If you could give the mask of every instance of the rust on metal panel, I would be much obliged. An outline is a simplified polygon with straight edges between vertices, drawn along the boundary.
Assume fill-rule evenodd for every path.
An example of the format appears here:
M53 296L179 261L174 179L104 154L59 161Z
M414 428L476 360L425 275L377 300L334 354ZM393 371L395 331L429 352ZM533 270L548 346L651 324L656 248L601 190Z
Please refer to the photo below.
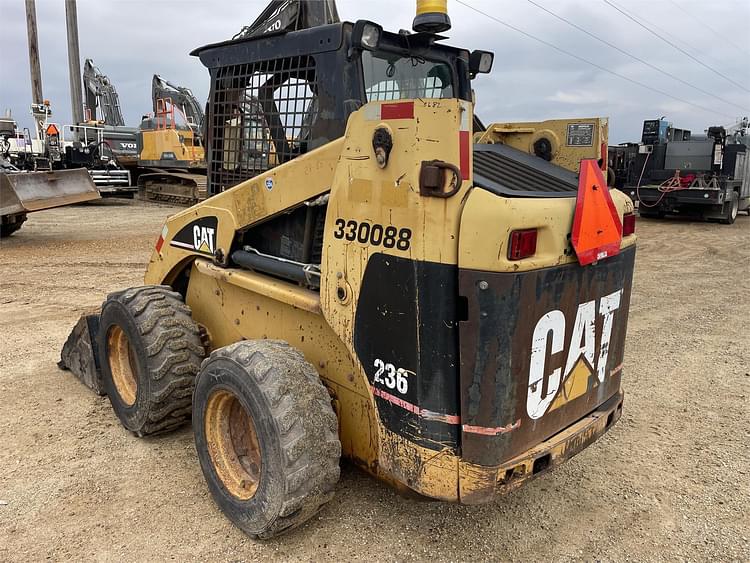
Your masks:
M382 434L379 463L380 467L379 477L392 484L401 483L413 491L439 500L455 502L459 501L458 490L458 457L454 455L449 447L439 451L430 450L419 446L409 439L391 432L384 430Z
M504 495L526 484L531 480L552 470L576 455L611 429L621 416L623 400L623 392L618 392L602 405L578 421L544 441L525 451L500 465L489 467L472 464L463 460L459 463L460 479L460 503L465 504L478 504L490 502L498 495Z

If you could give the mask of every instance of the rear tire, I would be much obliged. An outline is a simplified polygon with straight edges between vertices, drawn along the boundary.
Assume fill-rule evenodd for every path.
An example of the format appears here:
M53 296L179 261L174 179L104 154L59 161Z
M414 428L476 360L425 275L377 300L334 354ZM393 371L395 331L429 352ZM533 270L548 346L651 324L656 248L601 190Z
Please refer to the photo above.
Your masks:
M190 419L195 376L205 355L198 325L192 319L190 310L180 295L167 286L144 286L110 294L103 305L100 317L99 346L101 362L102 381L115 413L125 428L140 436L170 431L182 425Z
M738 213L739 205L739 198L737 192L732 191L729 201L725 203L724 215L720 221L723 224L730 225L734 223L736 219Z
M194 396L193 427L198 457L209 489L217 505L235 525L253 538L267 539L298 526L308 520L331 498L340 474L339 461L341 450L336 416L331 405L331 399L318 374L301 353L283 341L242 341L214 351L204 363L197 378Z

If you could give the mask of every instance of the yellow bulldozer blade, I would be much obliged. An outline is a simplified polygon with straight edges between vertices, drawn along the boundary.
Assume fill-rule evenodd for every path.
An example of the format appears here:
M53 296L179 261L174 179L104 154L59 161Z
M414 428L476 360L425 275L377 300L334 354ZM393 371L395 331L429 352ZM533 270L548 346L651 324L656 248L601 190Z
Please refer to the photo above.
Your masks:
M98 199L100 196L87 170L82 168L70 170L59 170L47 172L23 172L8 174L0 174L0 216L33 212L45 209Z

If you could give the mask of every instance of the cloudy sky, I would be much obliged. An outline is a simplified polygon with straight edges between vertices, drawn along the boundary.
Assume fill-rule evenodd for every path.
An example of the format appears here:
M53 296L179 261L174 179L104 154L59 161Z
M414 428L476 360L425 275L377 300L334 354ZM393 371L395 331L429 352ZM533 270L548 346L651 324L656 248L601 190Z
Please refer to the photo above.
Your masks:
M609 116L611 143L639 140L642 120L666 115L675 125L698 132L713 124L730 124L750 111L750 0L608 0L641 19L644 24L660 31L660 35L703 62L704 67L624 16L602 0L448 0L453 29L449 32L450 43L473 49L487 49L496 52L493 74L476 79L477 113L485 121L541 120L558 117ZM207 97L208 77L200 62L187 54L196 46L228 39L259 14L267 0L78 0L81 59L90 58L116 84L127 123L135 126L150 108L151 75L156 73L192 89L202 102ZM23 0L0 0L0 112L10 108L20 124L29 126L30 81ZM56 122L71 123L64 4L63 0L36 0L44 97L52 101ZM338 0L339 14L345 20L370 19L390 30L412 27L414 0ZM662 91L657 93L562 53L470 9L466 4L613 72ZM546 8L581 28L709 93L698 91L603 44L542 10Z

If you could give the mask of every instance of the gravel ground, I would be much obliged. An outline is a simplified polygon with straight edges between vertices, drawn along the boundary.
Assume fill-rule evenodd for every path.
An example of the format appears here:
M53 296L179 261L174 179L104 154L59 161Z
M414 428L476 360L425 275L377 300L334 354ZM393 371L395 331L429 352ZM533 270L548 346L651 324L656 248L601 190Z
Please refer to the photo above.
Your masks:
M750 561L750 262L750 217L740 216L734 226L676 221L642 220L623 379L626 395L623 418L609 434L558 470L489 505L470 507L408 500L344 463L335 499L312 521L293 533L263 544L248 539L224 518L208 496L188 429L155 439L135 439L120 426L107 403L55 365L61 346L81 311L99 305L108 291L141 283L144 268L164 218L176 209L114 200L35 213L17 234L1 243L0 264L0 560L223 560L515 560L519 561L614 560Z

